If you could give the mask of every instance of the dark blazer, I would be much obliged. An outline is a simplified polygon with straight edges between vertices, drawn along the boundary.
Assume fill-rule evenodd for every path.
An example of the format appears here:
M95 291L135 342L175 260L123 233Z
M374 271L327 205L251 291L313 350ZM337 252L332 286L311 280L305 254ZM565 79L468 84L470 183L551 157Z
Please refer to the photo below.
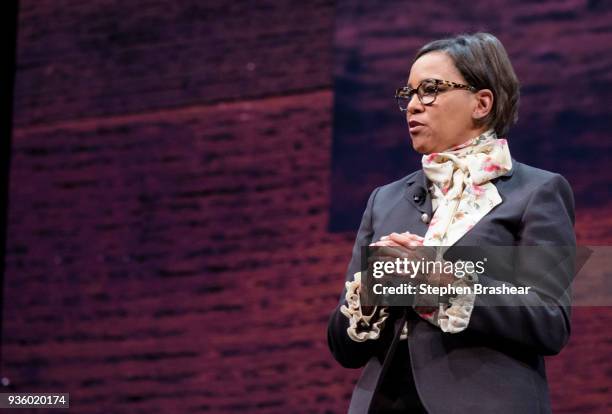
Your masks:
M573 262L569 261L553 272L530 268L542 282L519 300L514 294L512 301L521 301L520 306L487 306L490 295L478 295L468 327L460 333L446 333L415 315L410 308L399 311L394 307L379 339L358 343L347 336L348 319L339 311L344 302L345 289L328 323L328 345L335 359L345 368L364 368L352 396L349 413L367 413L398 348L407 346L415 385L421 401L429 413L550 413L551 409L543 356L558 354L568 340L570 333L570 294L564 290L574 274ZM502 199L501 203L486 215L457 242L454 246L531 246L536 245L575 246L573 193L567 181L560 175L531 167L513 160L513 170L493 181ZM360 248L389 233L409 231L424 236L428 226L420 220L423 213L431 214L431 201L423 171L419 170L395 182L375 189L370 196L359 228L345 280L352 280L354 273L360 270ZM480 275L480 283L493 286L502 284L494 274ZM407 319L410 330L408 341L398 341L400 328ZM421 195L424 202L415 201L415 195Z

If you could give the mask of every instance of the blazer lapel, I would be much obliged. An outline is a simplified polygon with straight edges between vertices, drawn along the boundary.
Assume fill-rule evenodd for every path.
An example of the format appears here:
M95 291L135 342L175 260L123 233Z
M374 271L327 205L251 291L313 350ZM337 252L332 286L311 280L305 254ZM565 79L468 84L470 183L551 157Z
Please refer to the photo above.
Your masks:
M428 228L432 215L432 201L431 196L428 190L428 183L425 175L422 170L418 170L415 174L411 175L406 181L406 184L404 196L410 205L417 210L413 213L413 217L417 220L411 220L411 224L418 231L411 231L414 233L424 236Z

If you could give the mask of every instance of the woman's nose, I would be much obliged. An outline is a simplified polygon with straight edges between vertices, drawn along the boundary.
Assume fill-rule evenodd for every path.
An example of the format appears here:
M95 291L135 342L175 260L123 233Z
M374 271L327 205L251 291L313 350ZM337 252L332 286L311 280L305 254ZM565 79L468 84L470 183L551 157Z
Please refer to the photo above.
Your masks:
M410 99L407 106L407 114L412 114L417 112L421 112L424 110L423 106L416 93L415 93Z

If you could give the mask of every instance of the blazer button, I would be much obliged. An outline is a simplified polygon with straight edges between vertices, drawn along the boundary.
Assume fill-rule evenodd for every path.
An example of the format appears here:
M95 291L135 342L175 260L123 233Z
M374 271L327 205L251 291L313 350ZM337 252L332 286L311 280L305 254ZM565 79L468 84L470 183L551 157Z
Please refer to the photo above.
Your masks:
M430 219L428 214L427 213L423 213L421 216L421 218L422 222L426 224L429 223Z

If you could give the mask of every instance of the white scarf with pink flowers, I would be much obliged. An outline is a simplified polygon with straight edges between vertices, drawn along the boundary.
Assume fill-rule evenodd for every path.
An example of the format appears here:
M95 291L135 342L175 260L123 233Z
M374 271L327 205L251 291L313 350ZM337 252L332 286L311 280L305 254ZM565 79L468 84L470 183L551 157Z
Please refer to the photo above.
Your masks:
M490 130L467 142L446 151L423 156L422 165L425 174L432 183L434 192L433 197L438 204L425 236L424 245L431 246L451 246L497 205L501 202L501 198L492 180L508 172L513 167L506 139L498 139L494 131Z
M426 176L432 183L433 192L432 196L435 212L425 235L423 244L427 246L444 246L439 249L437 258L441 259L444 250L455 243L462 237L489 212L502 201L496 187L490 181L512 170L512 161L506 139L498 139L493 129L488 131L467 142L443 152L429 154L423 157L422 164ZM441 303L437 306L416 306L415 309L422 318L439 327L445 332L459 332L468 326L475 298L473 293L450 298L450 304ZM467 286L475 280L456 279L453 285Z

